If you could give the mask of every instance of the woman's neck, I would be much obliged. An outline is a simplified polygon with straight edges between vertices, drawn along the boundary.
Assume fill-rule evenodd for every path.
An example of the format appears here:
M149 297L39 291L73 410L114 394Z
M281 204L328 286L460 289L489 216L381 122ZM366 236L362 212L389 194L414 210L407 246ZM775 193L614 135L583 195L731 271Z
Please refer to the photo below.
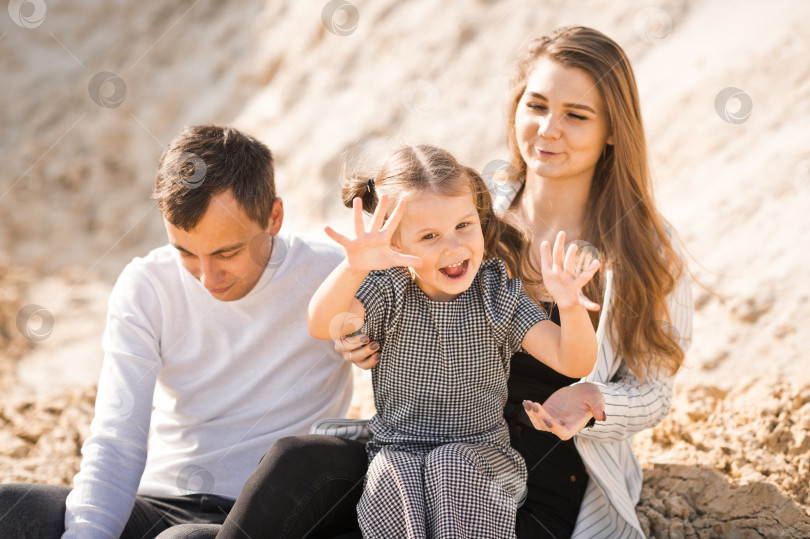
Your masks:
M532 232L536 241L548 240L553 243L556 234L561 230L565 231L567 241L579 239L584 232L586 208L591 185L591 178L557 180L538 177L529 172L516 209Z

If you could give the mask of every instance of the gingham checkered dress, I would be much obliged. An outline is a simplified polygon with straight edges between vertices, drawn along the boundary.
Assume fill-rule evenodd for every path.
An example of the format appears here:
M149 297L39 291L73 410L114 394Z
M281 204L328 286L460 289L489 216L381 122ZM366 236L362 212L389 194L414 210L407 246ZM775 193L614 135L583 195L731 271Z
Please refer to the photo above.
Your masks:
M364 304L366 320L361 332L381 344L382 357L371 373L377 414L369 422L370 442L366 445L370 462L365 489L358 506L358 521L365 537L374 538L472 537L501 538L514 537L515 515L518 501L525 494L526 470L522 457L510 447L509 433L503 416L511 355L520 348L526 331L547 316L523 291L521 281L508 278L502 261L493 258L483 263L470 288L451 302L432 302L411 279L407 269L397 268L370 273L355 296Z

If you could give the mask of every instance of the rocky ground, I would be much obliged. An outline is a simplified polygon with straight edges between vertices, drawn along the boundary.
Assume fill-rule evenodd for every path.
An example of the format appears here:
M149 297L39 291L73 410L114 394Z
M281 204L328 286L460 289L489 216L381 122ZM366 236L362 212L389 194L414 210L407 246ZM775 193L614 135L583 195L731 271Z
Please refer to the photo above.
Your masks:
M760 381L726 391L712 386L681 386L677 388L672 413L656 427L637 436L635 446L644 467L644 486L637 512L644 528L654 537L810 537L810 398L810 384L797 385L776 381Z

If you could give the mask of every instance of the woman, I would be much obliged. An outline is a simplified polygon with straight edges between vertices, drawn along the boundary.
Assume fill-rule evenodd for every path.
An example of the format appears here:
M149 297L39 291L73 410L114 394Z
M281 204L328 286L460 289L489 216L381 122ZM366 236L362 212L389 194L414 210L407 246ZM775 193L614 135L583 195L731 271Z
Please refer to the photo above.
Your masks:
M585 295L602 304L602 311L593 315L599 346L596 368L583 381L562 377L520 351L512 357L506 413L513 447L523 455L529 470L528 498L517 513L517 537L643 537L635 512L642 485L641 468L632 451L632 435L657 423L669 412L673 377L680 366L691 336L691 292L672 234L654 206L636 83L627 57L618 45L596 30L572 26L531 42L519 59L509 96L508 137L512 153L512 182L492 188L496 205L532 229L536 261L541 243L563 230L568 238L590 243L599 254L605 270L585 288ZM357 526L353 509L360 494L366 456L361 443L326 437L301 437L283 440L271 449L243 491L221 533L221 537L271 536L332 536ZM372 342L359 347L361 336L337 347L362 368L371 368L379 358ZM534 297L549 297L540 285ZM559 318L552 304L547 306L553 320ZM594 416L605 421L590 423Z

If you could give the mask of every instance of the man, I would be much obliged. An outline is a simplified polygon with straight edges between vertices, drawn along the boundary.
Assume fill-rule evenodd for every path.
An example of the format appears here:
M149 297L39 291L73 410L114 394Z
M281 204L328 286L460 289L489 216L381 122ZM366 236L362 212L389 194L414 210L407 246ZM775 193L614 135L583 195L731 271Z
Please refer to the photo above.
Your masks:
M271 444L280 437L305 433L318 417L345 415L351 398L350 369L333 350L333 343L311 339L305 324L306 307L314 290L343 257L331 246L280 232L284 214L281 198L276 198L272 154L261 142L232 128L208 125L187 128L170 143L160 160L154 195L163 217L170 244L132 261L124 270L112 291L103 343L105 353L91 434L82 448L83 460L72 489L39 485L0 485L0 535L91 538L100 537L213 537L253 469Z

